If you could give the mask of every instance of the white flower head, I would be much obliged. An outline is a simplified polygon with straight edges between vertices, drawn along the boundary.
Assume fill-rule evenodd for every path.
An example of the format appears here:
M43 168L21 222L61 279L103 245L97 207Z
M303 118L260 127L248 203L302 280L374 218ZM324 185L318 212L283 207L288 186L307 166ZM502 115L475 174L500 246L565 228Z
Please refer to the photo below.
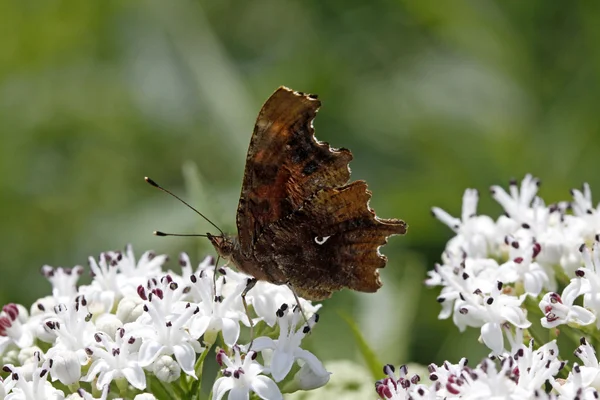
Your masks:
M596 388L589 386L591 374L589 369L583 370L579 364L575 363L566 380L560 380L552 378L550 382L553 388L559 395L559 399L588 400L594 400L599 398L600 394Z
M597 358L595 349L590 345L583 336L580 340L580 345L576 350L574 354L582 361L583 365L579 365L580 371L577 372L580 373L581 385L584 387L600 388L600 364Z
M447 250L463 252L474 258L488 257L494 248L496 229L493 220L487 216L477 216L478 191L474 189L467 189L463 197L463 203L461 219L455 218L443 210L437 207L432 207L432 214L443 223L452 229L457 235L448 243Z
M398 368L398 376L394 375L396 371L394 365L388 364L383 369L387 377L376 382L375 389L380 398L394 400L417 399L424 399L428 398L435 399L435 391L419 383L421 378L417 375L408 376L408 369L404 364Z
M5 365L4 370L10 373L3 386L9 389L10 393L6 397L7 400L60 400L64 399L64 393L54 387L48 381L49 363L51 363L47 360L37 368L37 366L29 373L23 374L23 367L18 367L11 365Z
M540 180L528 174L524 177L519 190L517 180L511 180L508 193L502 187L495 185L490 188L492 196L504 209L510 218L521 224L527 224L531 227L535 220L535 215L537 207L533 209L532 205L540 185Z
M598 317L600 314L600 243L596 240L590 250L586 245L581 245L580 249L584 265L584 266L578 269L575 274L581 281L581 293L584 295L583 304L585 308L593 312L596 317L596 328L600 328L600 320Z
M570 284L563 290L562 296L554 292L546 293L539 304L540 310L545 314L541 321L542 326L546 328L553 328L559 325L564 324L588 325L594 322L596 318L592 312L580 306L574 304L574 302L581 293L582 281L578 278L571 280Z
M318 376L324 377L329 375L322 364L315 355L308 351L300 348L302 340L318 320L318 314L314 314L308 321L308 325L305 324L303 316L299 307L295 307L291 311L288 305L284 303L277 312L280 333L278 339L274 340L268 337L260 337L253 340L252 347L253 350L259 352L270 351L266 358L270 359L269 369L271 374L276 382L279 382L285 378L291 370L293 365L296 360L301 360L309 366L314 372Z
M41 270L42 274L48 279L52 286L52 294L56 304L63 303L69 303L74 300L78 294L77 287L77 282L84 271L82 266L76 266L72 268L64 268L60 267L56 268L46 265L44 265Z
M505 283L510 283L522 285L526 294L535 297L545 288L550 291L556 286L554 276L551 271L544 268L534 260L542 250L542 246L537 242L533 241L525 242L517 240L507 235L505 241L510 244L509 259L498 268L498 274L497 279Z
M237 346L233 346L233 359L228 356L223 349L217 353L217 361L221 366L225 367L222 371L223 376L215 381L213 388L213 400L220 400L229 391L229 399L249 399L249 393L252 391L262 399L269 400L276 400L283 399L281 392L273 380L261 374L264 368L255 360L257 354L252 350L242 357L240 350Z
M248 294L249 303L252 304L254 310L257 315L270 326L274 326L277 321L276 315L279 308L282 304L296 304L296 299L291 289L285 285L276 285L262 281L258 281L252 290ZM301 307L308 319L320 309L321 304L312 305L312 302L301 297L298 297Z
M210 344L214 343L217 333L222 332L224 341L227 346L233 346L238 340L240 333L239 321L247 321L248 318L243 308L241 295L247 285L247 281L239 282L235 279L229 279L234 275L230 269L223 269L224 273L214 282L214 271L210 269L204 269L199 274L190 276L191 284L190 294L196 303L199 311L190 321L189 330L192 336L197 338L204 335L204 341Z
M116 261L116 266L119 272L119 278L117 282L120 297L135 294L139 285L144 283L153 278L156 278L162 275L162 265L166 262L168 257L165 255L158 255L152 251L145 251L136 263L136 261L132 246L129 243L126 247L124 252L115 252L113 256Z
M86 376L80 380L90 382L97 377L96 383L97 389L102 389L105 385L109 385L113 380L125 379L134 387L140 390L146 389L146 378L143 370L138 361L137 352L133 351L132 346L136 345L136 338L129 336L125 336L125 329L120 329L117 337L113 340L103 333L98 333L95 335L96 345L88 347L86 351L93 361Z
M196 378L194 367L197 353L202 351L200 344L192 334L186 329L186 325L194 314L198 313L198 307L190 305L180 314L166 315L161 312L161 307L156 307L156 303L162 300L159 295L150 296L150 300L145 309L150 317L145 324L133 323L131 327L133 332L142 338L142 343L139 349L139 364L143 367L147 367L164 355L174 355L181 369L187 374Z
M4 353L7 347L11 345L15 345L20 348L25 348L33 345L34 337L32 332L28 323L28 315L27 311L23 306L12 303L10 303L2 307L2 311L0 313L0 354Z
M504 342L502 330L503 324L508 323L518 328L524 329L528 327L532 324L527 320L526 315L521 305L525 298L508 295L502 292L503 284L498 281L493 290L487 293L476 289L474 292L462 294L460 298L455 302L453 318L456 325L463 331L466 326L477 327L481 327L481 338L485 345L489 348L496 354L500 354L504 349Z

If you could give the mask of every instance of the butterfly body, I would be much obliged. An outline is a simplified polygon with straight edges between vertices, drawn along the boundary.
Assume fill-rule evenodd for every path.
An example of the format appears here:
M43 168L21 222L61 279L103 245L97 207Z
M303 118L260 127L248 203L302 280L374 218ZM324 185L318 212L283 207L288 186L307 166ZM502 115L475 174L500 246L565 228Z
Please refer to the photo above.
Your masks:
M388 236L405 233L407 227L403 220L395 219L379 219L368 205L371 194L363 180L348 183L350 176L349 163L353 156L348 149L333 149L326 143L315 140L312 122L321 103L316 97L280 87L267 101L259 113L248 152L244 177L237 215L238 236L208 236L219 254L233 263L239 270L256 278L276 284L290 284L301 297L314 300L329 297L332 292L347 287L357 291L374 292L381 286L377 269L385 266L386 258L379 253L378 248L386 243Z

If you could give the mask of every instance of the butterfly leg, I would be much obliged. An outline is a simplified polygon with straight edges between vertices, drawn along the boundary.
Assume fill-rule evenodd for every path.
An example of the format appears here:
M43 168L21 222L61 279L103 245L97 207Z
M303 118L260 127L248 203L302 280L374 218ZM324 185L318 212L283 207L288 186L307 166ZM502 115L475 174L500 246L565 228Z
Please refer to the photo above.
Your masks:
M288 283L286 284L288 287L292 292L296 302L296 305L299 309L306 324L306 328L307 326L309 330L310 329L310 325L302 307L298 296L295 290L290 282L286 282Z
M218 264L220 260L220 255L217 255L217 257L214 268L213 279L213 292L216 296L217 291L216 290L216 285L218 268Z
M249 321L250 326L250 330L251 340L247 350L248 353L250 351L253 343L254 337L254 324L251 316L248 309L248 305L246 300L246 296L251 289L256 285L258 279L252 278L247 280L247 284L244 290L241 295L243 305L244 309Z

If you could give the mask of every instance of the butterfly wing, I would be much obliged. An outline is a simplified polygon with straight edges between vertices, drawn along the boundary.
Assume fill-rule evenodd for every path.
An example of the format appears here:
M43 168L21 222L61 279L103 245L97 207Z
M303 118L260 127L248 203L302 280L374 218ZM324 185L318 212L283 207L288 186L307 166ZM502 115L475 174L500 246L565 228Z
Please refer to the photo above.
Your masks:
M237 214L238 237L241 250L246 255L252 254L254 242L266 226L294 212L312 195L323 188L341 186L348 182L350 175L348 164L352 158L351 151L344 149L332 149L328 144L315 140L312 122L321 103L316 97L293 91L281 86L264 104L257 119L248 152L241 194Z
M300 296L315 300L329 297L331 293L344 287L363 292L374 292L381 286L378 269L385 266L387 258L379 253L378 249L387 242L387 236L406 233L407 226L404 221L397 219L379 219L368 205L371 194L364 181L357 181L345 186L320 190L289 216L266 227L255 246L257 261L262 265L277 266Z

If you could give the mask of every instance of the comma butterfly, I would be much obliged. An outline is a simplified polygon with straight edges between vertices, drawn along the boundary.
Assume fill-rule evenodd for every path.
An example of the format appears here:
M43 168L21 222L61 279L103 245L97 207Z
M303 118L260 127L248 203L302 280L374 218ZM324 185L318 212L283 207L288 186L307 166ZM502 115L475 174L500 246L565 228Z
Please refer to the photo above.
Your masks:
M312 123L321 104L316 96L279 87L263 106L258 116L248 151L242 188L237 213L237 236L207 234L217 253L235 265L237 269L260 280L279 285L288 284L302 297L313 300L327 298L335 291L345 287L362 292L375 292L381 285L378 269L385 266L387 259L377 251L391 235L404 234L407 229L406 223L399 219L379 219L368 205L371 194L365 181L348 182L350 178L349 164L353 154L345 148L335 149L315 138Z

